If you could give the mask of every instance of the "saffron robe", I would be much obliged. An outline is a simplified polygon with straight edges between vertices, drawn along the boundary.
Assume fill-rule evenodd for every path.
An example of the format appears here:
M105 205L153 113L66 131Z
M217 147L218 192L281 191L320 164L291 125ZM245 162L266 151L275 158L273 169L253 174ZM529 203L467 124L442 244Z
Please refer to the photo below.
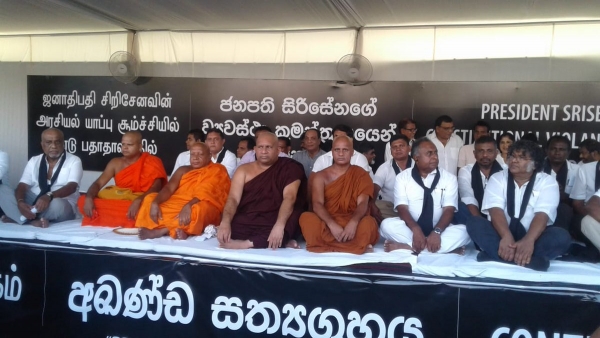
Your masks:
M344 252L356 254L363 254L369 244L374 245L379 237L377 224L375 219L367 214L359 222L353 239L346 242L338 242L325 223L316 213L306 212L301 215L299 222L306 242L307 250L313 252ZM331 216L340 227L346 227L358 205L357 200L361 193L373 198L373 183L368 173L361 167L351 165L347 172L325 186L324 193L324 207Z
M298 220L300 215L305 208L306 202L305 192L306 188L306 179L303 166L294 159L279 157L277 161L269 168L249 181L245 183L238 207L231 223L231 238L235 240L250 240L255 248L268 248L268 238L273 227L276 222L283 199L284 188L297 180L301 182L292 213L285 224L282 246L285 246L288 241L296 236L298 229Z
M207 166L187 172L182 176L178 187L174 194L166 201L159 205L162 213L162 218L156 224L150 217L150 206L158 193L148 194L144 199L139 211L135 226L153 229L168 228L170 237L176 238L176 229L181 229L189 235L200 235L208 224L218 225L221 219L221 215L228 196L231 183L226 168L220 164L215 164L211 162ZM184 206L194 198L201 201L191 206L191 222L187 225L180 225L178 216Z
M79 210L83 216L82 226L96 226L119 227L133 228L135 225L135 220L129 220L126 215L133 200L144 193L149 190L156 179L161 179L163 186L167 181L167 175L162 162L158 157L151 155L147 152L143 152L139 159L134 163L117 173L114 178L116 186L110 186L103 189L98 193L98 198L93 199L96 211L92 218L85 216L83 209L85 201L85 196L81 196L78 201Z

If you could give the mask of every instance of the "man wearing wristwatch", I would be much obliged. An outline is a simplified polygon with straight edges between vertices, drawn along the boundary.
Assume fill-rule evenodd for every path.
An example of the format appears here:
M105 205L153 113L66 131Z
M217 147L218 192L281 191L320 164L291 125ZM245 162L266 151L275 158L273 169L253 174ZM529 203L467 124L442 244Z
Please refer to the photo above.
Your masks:
M414 142L412 149L412 155L415 163L412 169L403 171L397 175L394 190L394 206L400 217L388 218L383 221L380 228L380 235L386 239L384 246L386 252L402 249L408 250L418 253L425 250L434 253L454 253L463 254L465 245L471 241L464 225L451 223L458 201L458 186L456 176L438 167L439 160L435 144L427 138L422 138Z
M76 203L79 196L79 185L83 171L81 161L77 156L64 152L64 134L58 129L50 128L43 131L41 145L44 153L33 157L27 163L17 188L13 192L4 185L0 186L0 206L6 214L2 219L3 222L15 222L21 224L27 223L40 227L48 227L50 222L59 222L74 219L76 214Z

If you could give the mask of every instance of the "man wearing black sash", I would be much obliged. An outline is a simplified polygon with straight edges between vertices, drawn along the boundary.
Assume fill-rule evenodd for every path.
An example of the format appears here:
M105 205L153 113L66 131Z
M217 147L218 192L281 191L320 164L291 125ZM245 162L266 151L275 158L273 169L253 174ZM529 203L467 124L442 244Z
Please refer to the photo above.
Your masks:
M556 211L560 198L558 185L555 179L542 171L544 155L542 150L536 143L521 139L512 145L508 153L508 169L492 175L486 187L482 205L482 212L490 216L491 221L478 217L471 217L467 223L467 228L472 239L482 250L477 257L477 261L495 261L512 263L540 271L547 271L550 260L562 255L568 250L570 243L570 236L566 230L552 225L556 216Z
M50 222L59 222L74 219L76 214L76 205L79 194L79 185L83 172L81 161L78 157L65 152L64 147L64 136L61 130L50 128L43 131L41 145L44 153L33 157L28 162L18 185L13 193L6 185L0 185L0 207L5 211L2 221L23 224L28 222L32 225L40 227L48 227ZM33 207L37 211L32 211Z
M206 136L206 144L209 148L211 155L211 159L213 163L218 163L223 165L227 170L231 179L234 173L237 166L237 159L235 155L228 150L224 148L225 140L225 135L220 129L216 128L212 128L207 131Z
M454 219L456 223L465 224L468 218L473 216L482 217L481 208L485 188L490 176L504 169L496 160L498 152L495 139L490 136L481 136L475 142L473 151L476 162L465 166L459 170L458 179L458 186L460 201L458 211L455 215Z
M381 165L378 169L373 178L374 185L374 189L375 204L380 211L383 218L397 217L397 212L394 208L394 187L396 182L396 178L399 173L413 167L414 162L409 155L410 151L410 140L403 134L393 135L390 141L392 158Z
M403 171L397 176L394 191L394 205L400 217L388 218L381 223L380 233L386 240L384 248L387 252L400 249L410 250L419 253L425 250L434 253L464 253L464 246L471 241L464 225L456 224L450 224L457 206L458 200L457 178L452 174L438 167L439 160L435 144L427 138L422 138L414 142L412 149L414 164L412 169Z

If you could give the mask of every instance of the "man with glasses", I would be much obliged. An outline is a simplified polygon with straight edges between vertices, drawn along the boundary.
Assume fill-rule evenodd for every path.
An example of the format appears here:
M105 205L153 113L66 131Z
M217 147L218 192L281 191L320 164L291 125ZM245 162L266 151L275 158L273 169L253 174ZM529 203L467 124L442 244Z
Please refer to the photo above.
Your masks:
M569 233L561 227L553 226L560 198L559 187L555 179L542 171L544 156L542 149L535 143L527 140L519 140L510 147L508 155L508 169L492 175L486 188L482 204L482 213L489 215L491 221L478 217L471 217L467 222L467 229L472 239L482 250L477 257L478 261L495 261L515 264L539 271L547 271L550 260L562 255L568 250L571 239Z
M455 176L457 175L458 165L458 157L460 149L464 144L462 139L458 136L454 134L455 127L452 118L446 115L442 115L435 120L435 131L427 136L435 145L438 151L439 161L439 166Z
M411 119L407 118L400 121L398 125L398 134L406 136L409 140L409 146L412 146L413 142L414 142L416 133L418 129L417 130L416 122ZM391 142L387 142L385 150L384 157L385 162L391 160L392 156L390 146Z

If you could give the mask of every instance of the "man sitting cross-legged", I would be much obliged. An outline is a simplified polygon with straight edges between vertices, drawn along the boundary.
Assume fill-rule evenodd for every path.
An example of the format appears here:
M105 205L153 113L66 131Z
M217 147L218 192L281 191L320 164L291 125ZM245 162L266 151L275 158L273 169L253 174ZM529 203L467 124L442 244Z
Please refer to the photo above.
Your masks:
M177 239L185 239L190 235L200 235L208 224L219 224L230 186L230 180L226 169L223 165L212 163L209 147L202 143L196 143L190 146L190 165L178 168L166 186L158 193L148 194L145 198L136 222L136 227L140 228L140 239L155 238L167 235Z
M139 208L144 197L149 193L158 192L167 181L167 175L162 162L159 158L142 151L142 134L136 131L130 131L123 135L121 145L122 157L112 159L98 179L89 187L86 196L82 196L78 201L79 209L83 216L82 225L124 227L134 227ZM116 186L111 186L101 189L114 177Z
M565 253L570 246L570 235L566 230L552 225L556 215L560 197L558 182L551 176L542 172L543 153L540 147L532 141L519 140L509 148L508 169L492 175L486 188L482 204L482 212L490 215L491 222L481 217L471 217L467 222L468 231L472 239L482 250L477 257L478 262L491 260L515 264L544 272L549 268L549 261Z
M419 253L424 250L434 253L448 253L452 252L462 254L464 250L464 246L470 242L465 226L460 224L450 224L458 203L457 180L454 175L438 167L438 160L437 149L433 142L426 138L422 138L414 142L412 149L412 154L415 164L412 169L401 172L397 177L394 192L394 205L400 217L390 218L385 219L381 224L380 233L386 240L384 247L385 251L404 249Z
M274 249L285 246L290 247L298 247L294 238L298 229L298 219L305 206L306 200L304 195L306 180L302 165L296 161L285 157L278 157L279 151L277 146L278 140L276 134L264 131L257 137L255 149L256 161L240 165L233 176L231 187L217 235L221 247L229 249L268 248Z
M368 215L368 205L373 193L373 184L368 172L360 167L349 164L353 153L352 140L346 136L340 136L334 139L332 147L333 164L327 168L311 175L313 212L304 212L300 219L300 225L307 244L307 250L313 252L345 252L357 254L362 254L368 251L372 251L372 247L378 240L377 224L375 218Z

